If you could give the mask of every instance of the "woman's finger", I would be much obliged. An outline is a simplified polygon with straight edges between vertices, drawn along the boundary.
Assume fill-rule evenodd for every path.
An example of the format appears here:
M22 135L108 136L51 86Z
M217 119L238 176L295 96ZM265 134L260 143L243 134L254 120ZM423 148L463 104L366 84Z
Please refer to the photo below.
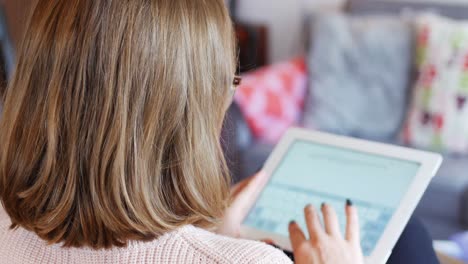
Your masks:
M221 234L230 236L235 237L239 237L240 233L240 228L242 221L247 214L253 203L254 203L255 195L263 184L268 180L267 174L262 171L250 178L243 181L235 186L231 190L231 198L232 200L230 206L226 209L222 224L217 231Z
M271 245L275 245L275 242L271 239L262 239L261 241L267 244Z
M332 236L341 236L341 235L338 218L336 212L330 205L326 204L322 204L321 209L323 215L324 221L324 225L326 233Z
M292 221L289 225L289 234L292 247L293 251L296 251L300 246L300 245L306 241L306 238L304 234L296 222Z
M319 219L319 216L316 210L312 205L307 205L304 210L306 223L310 238L311 242L315 243L320 240L321 237L325 235L325 233Z
M254 176L240 183L232 189L231 194L232 200L231 207L238 211L237 213L242 212L249 209L253 202L254 195L268 179L267 175L263 170Z
M256 186L260 184L266 176L266 173L263 171L261 171L256 174L242 181L235 185L231 188L231 197L235 197L239 195L239 194L252 186L256 187Z
M354 207L351 201L347 200L345 211L346 211L347 220L346 229L346 233L345 237L348 242L353 243L359 245L360 241L360 238L359 221L356 207Z

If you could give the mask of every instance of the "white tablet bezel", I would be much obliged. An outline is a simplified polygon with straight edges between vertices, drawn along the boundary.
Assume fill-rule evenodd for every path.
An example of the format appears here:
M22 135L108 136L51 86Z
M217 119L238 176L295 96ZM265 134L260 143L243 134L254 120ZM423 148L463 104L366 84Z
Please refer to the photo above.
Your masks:
M366 258L366 263L378 264L379 263L385 263L390 255L393 248L404 229L431 180L435 175L442 162L442 156L438 154L432 153L396 146L339 136L296 128L291 128L280 141L268 159L263 169L269 177L271 176L278 166L289 148L294 141L300 140L347 149L420 163L422 165L396 211L389 222L384 232L371 255ZM241 237L254 240L271 239L281 248L291 251L291 246L289 238L276 234L263 231L243 225L241 227ZM249 200L252 204L243 216L243 220L247 215L269 180L269 178Z

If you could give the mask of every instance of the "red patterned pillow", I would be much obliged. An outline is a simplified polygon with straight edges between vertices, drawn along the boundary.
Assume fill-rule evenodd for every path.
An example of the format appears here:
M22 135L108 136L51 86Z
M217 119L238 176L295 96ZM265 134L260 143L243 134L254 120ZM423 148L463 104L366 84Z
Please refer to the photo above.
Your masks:
M259 139L271 143L276 143L286 131L291 126L297 125L301 119L307 87L307 72L304 58L298 58L288 62L272 65L244 75L242 82L236 93L235 99L245 116L254 136Z

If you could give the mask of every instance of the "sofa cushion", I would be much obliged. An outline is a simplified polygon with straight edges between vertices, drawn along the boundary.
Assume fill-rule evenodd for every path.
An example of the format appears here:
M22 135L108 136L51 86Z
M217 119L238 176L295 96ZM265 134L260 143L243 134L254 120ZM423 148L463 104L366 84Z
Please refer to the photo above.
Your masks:
M251 145L251 148L245 151L242 155L240 164L241 168L241 179L252 176L261 169L266 161L273 150L274 146L269 144L265 144L260 142L256 142Z
M396 137L401 127L407 103L407 93L409 86L412 44L411 29L403 19L390 17L349 17L339 14L318 15L313 21L311 47L309 54L310 89L308 98L306 103L304 125L309 128L314 128L333 133L378 140Z
M307 76L304 58L298 58L286 62L268 66L253 72L244 75L242 83L238 89L235 96L235 100L240 107L255 138L265 142L273 143L277 142L284 133L290 126L297 125L301 119L303 110L305 94L307 90L306 83Z
M447 152L468 153L468 21L463 22L457 21L431 14L423 14L416 19L416 23L418 39L417 44L417 61L419 76L414 88L412 105L403 135L406 143L419 148L428 148L439 151Z
M467 186L468 186L468 178L466 173L468 170L468 159L464 157L445 156L441 167L429 186L417 209L417 214L435 216L456 221L461 224L461 215L468 214L463 208L463 196Z

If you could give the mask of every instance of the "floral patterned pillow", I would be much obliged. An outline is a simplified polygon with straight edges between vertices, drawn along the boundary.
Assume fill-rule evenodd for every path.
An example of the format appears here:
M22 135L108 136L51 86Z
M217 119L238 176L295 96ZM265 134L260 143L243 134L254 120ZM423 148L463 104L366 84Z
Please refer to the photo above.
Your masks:
M413 146L445 152L468 153L468 22L457 21L431 14L423 14L416 19L417 39L417 56L418 78L413 91L413 99L403 136L406 143Z

